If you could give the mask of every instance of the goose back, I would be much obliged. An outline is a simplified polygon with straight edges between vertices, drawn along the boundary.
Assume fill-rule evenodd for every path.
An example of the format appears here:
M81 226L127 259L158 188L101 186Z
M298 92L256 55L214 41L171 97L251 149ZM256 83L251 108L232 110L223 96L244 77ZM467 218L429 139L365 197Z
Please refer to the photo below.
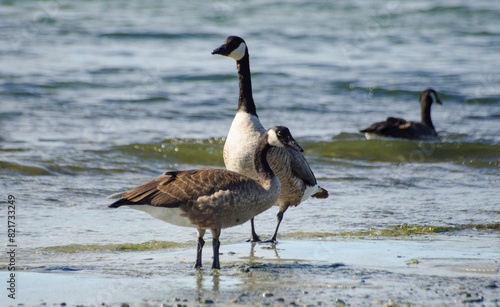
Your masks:
M391 137L397 138L418 139L433 138L437 137L436 131L432 128L419 122L411 121L407 121L401 118L388 117L386 121L374 123L369 127L365 129L361 130L361 132L364 132L367 139L373 139L386 136Z
M271 182L260 184L254 180L241 174L225 170L209 168L205 169L198 169L166 172L162 175L122 194L115 196L122 198L109 206L116 207L128 205L135 209L146 211L154 217L179 226L184 226L206 228L225 228L241 224L269 208L279 197L280 184L277 178L273 177Z
M408 121L402 118L388 117L385 121L377 122L360 131L364 133L367 139L373 139L383 137L390 137L412 139L440 139L435 129L431 119L431 106L434 102L442 104L441 100L438 98L435 90L429 88L422 92L420 98L421 122L415 121Z

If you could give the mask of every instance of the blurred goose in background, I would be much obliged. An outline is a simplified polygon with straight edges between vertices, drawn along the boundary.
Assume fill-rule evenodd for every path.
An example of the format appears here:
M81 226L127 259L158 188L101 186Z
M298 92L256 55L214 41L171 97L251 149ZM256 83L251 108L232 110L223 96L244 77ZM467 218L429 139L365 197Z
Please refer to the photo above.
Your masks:
M219 252L221 229L241 224L273 206L279 198L281 184L269 166L268 160L269 152L273 146L286 147L296 151L303 151L301 147L297 144L286 127L278 126L268 130L258 140L254 150L253 165L256 179L228 170L204 168L179 171L169 171L160 176L126 192L114 194L107 198L120 198L108 207L115 208L125 205L146 212L159 219L178 226L197 227L197 252L195 268L202 268L202 249L205 243L203 237L207 228L211 230L213 238L213 269L220 269Z
M442 104L441 100L439 99L435 90L431 88L427 88L420 96L421 122L411 121L404 120L406 119L390 117L383 122L376 122L367 128L359 131L365 133L366 139L370 139L384 137L389 137L413 139L440 139L435 129L431 119L431 105L435 102L439 104Z
M232 123L224 146L223 155L226 168L253 178L257 176L252 166L252 156L260 136L266 131L258 117L252 94L251 78L248 49L244 40L236 36L229 36L221 46L212 51L212 54L217 54L229 57L236 61L239 80L239 98L237 112ZM279 206L277 217L278 222L272 238L265 242L277 243L277 233L285 211L291 206L296 206L311 196L317 198L328 198L328 191L319 187L315 177L303 155L297 151L284 148L272 148L269 153L269 164L281 182L281 193L278 201L275 205ZM250 241L255 242L261 241L255 230L254 221L252 217L251 222L252 233Z

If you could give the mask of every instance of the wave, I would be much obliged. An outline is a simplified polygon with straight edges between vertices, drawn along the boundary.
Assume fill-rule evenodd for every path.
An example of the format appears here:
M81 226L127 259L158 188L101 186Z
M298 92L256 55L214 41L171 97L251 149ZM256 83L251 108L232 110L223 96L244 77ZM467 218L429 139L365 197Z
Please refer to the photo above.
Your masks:
M8 153L14 151L23 152L29 160L24 161L14 157L5 156L0 162L0 174L10 175L17 174L31 176L58 175L75 175L79 174L100 175L104 173L114 173L142 171L149 168L158 167L158 162L168 168L177 168L178 163L198 167L205 166L223 168L222 150L225 139L221 138L198 139L190 138L174 138L155 143L136 143L111 147L107 149L82 151L80 155L68 154L63 151L45 152L43 160L38 156L30 156L30 150L24 149L4 149L0 148L0 152Z
M305 150L306 156L312 161L320 161L324 163L336 163L331 159L352 160L359 160L371 162L418 163L431 163L448 162L464 164L479 167L500 167L500 144L491 144L475 141L464 141L463 137L450 135L446 141L442 142L401 140L395 139L366 140L359 134L342 133L328 141L309 141L301 142ZM222 153L225 138L194 139L184 138L167 139L160 143L148 144L132 144L114 147L122 154L131 155L144 159L165 159L170 163L177 163L193 165L204 165L218 167L224 167Z
M423 163L452 162L466 164L472 164L484 166L500 166L500 144L490 144L479 142L472 142L456 141L446 142L418 141L391 139L363 140L365 139L345 139L345 135L341 135L338 140L326 141L322 141L304 144L307 154L325 158L387 162L394 162L401 163L408 162Z
M203 74L197 73L199 74L182 74L163 77L162 76L162 80L166 82L195 82L204 81L217 82L237 79L237 74Z
M215 38L219 38L219 36L214 34L208 33L195 33L189 32L181 33L153 32L111 32L99 34L99 37L111 38L120 39L152 39L167 40L188 39L188 38L192 39L201 38L199 39Z
M226 138L193 139L195 138L174 138L165 140L163 142L150 144L142 144L138 143L114 147L112 150L117 150L123 154L136 156L142 159L159 159L166 160L170 163L178 163L196 165L203 165L223 167L222 149Z
M29 161L13 160L6 157L0 163L0 173L7 174L16 173L29 176L48 175L62 175L93 174L131 172L141 172L150 168L154 169L161 165L172 169L198 167L209 167L224 168L223 157L223 146L226 138L213 138L208 139L186 138L176 138L168 139L155 143L136 143L114 146L100 150L84 151L79 155L67 155L63 152L45 152L45 159L41 160L37 158ZM401 163L449 163L462 164L478 168L500 168L500 144L491 144L476 141L472 142L463 141L459 136L450 136L454 141L437 142L425 141L415 141L392 139L366 140L359 134L349 133L342 133L327 141L304 141L300 143L305 150L305 155L311 164L318 163L325 164L352 163L357 160L366 163L378 162ZM4 149L5 154L10 150Z
M428 7L424 9L416 10L422 13L429 14L435 14L433 15L443 16L443 14L452 14L466 18L470 18L474 16L483 16L483 18L490 17L488 16L494 17L495 11L496 10L492 10L484 8L475 8L469 5L456 5L433 5Z
M117 104L124 103L148 103L165 102L170 100L168 97L164 96L157 95L153 95L148 97L143 98L117 99L105 99L104 102L109 103L119 103Z
M467 104L496 104L500 102L500 96L489 96L485 97L473 97L465 99L464 102Z
M48 169L46 167L33 165L23 164L12 162L4 161L0 161L0 171L1 173L5 172L10 173L17 173L25 175L53 175L53 173Z

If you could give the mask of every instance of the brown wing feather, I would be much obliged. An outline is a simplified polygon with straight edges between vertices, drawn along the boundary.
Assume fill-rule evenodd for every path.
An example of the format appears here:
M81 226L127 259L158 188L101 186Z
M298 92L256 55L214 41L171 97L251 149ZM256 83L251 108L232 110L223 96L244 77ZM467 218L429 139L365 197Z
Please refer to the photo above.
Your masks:
M303 154L296 150L286 148L287 152L288 151L291 157L290 163L292 171L294 175L303 180L306 185L313 186L317 183L316 179L308 163Z
M270 149L268 156L269 163L274 173L282 180L294 176L301 180L304 184L312 186L316 184L316 179L305 158L301 153L292 149L275 147Z
M251 180L250 178L234 172L220 169L192 169L194 170L174 171L166 172L155 179L150 180L139 186L134 188L123 194L119 200L108 206L113 208L125 205L147 205L172 208L178 207L202 196L210 195L221 189L229 189L239 182Z
M287 149L292 157L291 161L292 173L299 178L303 180L306 185L310 186L314 186L317 184L317 180L308 163L303 154L295 150ZM325 199L329 196L328 191L318 186L318 191L314 194L310 197Z
M303 196L304 191L307 187L316 185L316 179L304 156L298 151L286 148L280 148L276 147L271 149L270 150L268 156L269 163L273 171L279 179L281 183L281 188L280 199L284 204L295 206L299 204ZM327 197L328 193L326 190L322 189L321 193L316 196L320 197Z

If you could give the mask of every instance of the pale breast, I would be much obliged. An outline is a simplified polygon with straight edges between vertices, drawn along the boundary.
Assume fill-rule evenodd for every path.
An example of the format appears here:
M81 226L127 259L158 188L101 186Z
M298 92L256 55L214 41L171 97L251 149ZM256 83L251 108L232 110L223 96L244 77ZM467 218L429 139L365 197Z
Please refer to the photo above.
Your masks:
M257 142L261 135L266 131L257 117L244 112L237 112L231 126L225 143L223 152L224 160L227 169L240 173L255 179L256 175L253 163L253 156Z
M186 227L198 227L194 224L192 222L181 209L177 208L158 207L154 206L146 205L129 205L129 207L138 210L143 211L148 213L155 218L159 219L166 222L179 226Z

